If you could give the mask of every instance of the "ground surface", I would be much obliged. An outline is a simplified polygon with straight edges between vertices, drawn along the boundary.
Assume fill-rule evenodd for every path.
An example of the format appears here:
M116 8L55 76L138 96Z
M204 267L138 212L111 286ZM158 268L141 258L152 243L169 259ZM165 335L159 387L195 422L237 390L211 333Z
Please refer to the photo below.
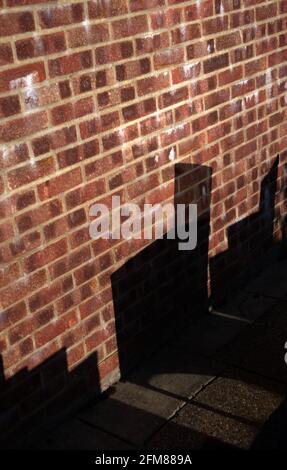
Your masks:
M39 446L44 449L99 449L122 450L131 448L168 449L186 448L193 449L251 448L268 449L287 448L287 407L286 403L287 381L287 365L284 360L287 337L287 261L275 264L256 278L235 298L201 320L197 326L190 327L181 338L146 362L125 380L117 384L109 397L87 408L48 436Z

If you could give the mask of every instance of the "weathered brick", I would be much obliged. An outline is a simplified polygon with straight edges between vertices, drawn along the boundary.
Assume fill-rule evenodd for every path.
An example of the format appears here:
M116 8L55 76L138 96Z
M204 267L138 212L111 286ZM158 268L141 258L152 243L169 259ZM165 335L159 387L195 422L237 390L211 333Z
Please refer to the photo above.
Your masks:
M35 24L34 20L33 13L28 11L22 11L24 12L6 13L0 14L0 36L10 36L19 34L24 33L35 30Z
M24 65L14 68L10 69L0 72L0 92L7 92L18 88L30 86L35 83L42 82L46 77L45 70L43 61L35 63Z
M95 52L96 64L101 65L118 61L129 58L133 55L133 43L130 41L125 41L111 45L102 46L96 48Z
M169 66L175 64L177 64L183 61L184 55L184 49L180 48L176 48L178 49L168 49L164 51L158 52L155 53L154 60L154 65L156 69Z
M54 172L55 170L55 163L52 157L47 158L39 161L11 171L8 174L8 182L9 188L14 189L29 183Z
M68 43L69 47L73 48L85 46L99 43L108 41L109 37L109 30L108 25L102 24L98 24L94 25L88 25L88 27L83 26L72 29L67 32Z
M33 210L28 211L21 215L16 218L16 220L19 232L22 233L45 222L50 219L52 219L62 213L62 205L60 201L56 199L52 201L41 205L39 207Z
M0 98L0 118L8 117L16 114L20 113L21 109L19 98L17 95L12 95L6 97Z
M112 23L113 35L115 39L118 39L126 37L133 36L136 30L136 34L142 33L148 31L148 23L146 15L139 15L141 16L132 17L125 19L119 20Z
M104 18L118 16L122 15L128 12L127 0L116 0L118 1L103 0L100 2L95 2L92 0L88 2L89 16L91 18Z
M83 144L69 149L65 151L59 153L57 156L60 168L64 168L84 160L91 158L99 153L99 144L97 138L96 140L92 140Z
M227 53L208 59L203 63L204 73L209 73L219 69L227 67L229 64L229 58Z
M54 54L66 50L66 43L65 36L63 32L54 32L56 33L24 39L16 41L16 47L17 55L18 59L23 60L31 58L35 58L40 56Z
M0 66L3 66L8 64L13 63L13 54L11 44L7 42L8 43L4 43L0 44Z
M53 6L49 6L44 8L39 11L39 20L41 28L53 28L80 22L84 20L84 9L82 3L74 3L70 5Z
M49 73L51 78L58 76L65 75L91 68L92 66L92 54L90 50L87 51L75 53L51 60L50 59L48 63L49 69Z
M63 239L37 252L24 259L24 270L27 272L31 272L36 270L48 264L58 258L62 256L66 253L68 248L67 245L67 241Z

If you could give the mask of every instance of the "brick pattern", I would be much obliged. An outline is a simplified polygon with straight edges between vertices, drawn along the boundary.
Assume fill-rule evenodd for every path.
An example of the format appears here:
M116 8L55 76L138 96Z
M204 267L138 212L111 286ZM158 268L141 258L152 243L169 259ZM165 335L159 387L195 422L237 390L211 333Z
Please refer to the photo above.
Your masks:
M90 205L96 201L110 203L112 194L119 194L123 201L158 202L173 198L173 163L205 163L213 168L210 245L210 258L227 248L226 226L258 209L260 184L277 154L281 152L279 174L283 179L286 155L287 105L287 0L82 0L76 1L2 0L0 15L0 215L0 260L2 267L0 273L0 347L6 376L11 377L24 367L32 368L62 347L66 347L69 367L75 367L91 352L97 351L101 371L111 371L117 367L117 357L110 276L120 265L144 246L145 242L91 241L88 232ZM284 215L284 203L279 197L276 209L277 221Z

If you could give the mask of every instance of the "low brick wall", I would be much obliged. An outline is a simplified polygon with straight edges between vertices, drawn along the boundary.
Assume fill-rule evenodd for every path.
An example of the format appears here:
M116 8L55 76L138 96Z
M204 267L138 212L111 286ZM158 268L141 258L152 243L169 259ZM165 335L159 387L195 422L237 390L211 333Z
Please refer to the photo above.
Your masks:
M0 351L2 359L1 426L12 431L25 419L30 429L92 390L102 390L119 377L119 371L128 369L160 343L170 333L207 306L210 296L217 297L237 271L242 275L246 266L283 235L285 213L284 192L287 139L287 1L256 0L82 0L76 1L0 0L0 218ZM89 233L89 207L95 202L111 203L111 195L119 195L123 202L152 203L170 201L178 194L177 179L182 173L182 163L191 175L184 180L193 192L189 200L200 205L200 232L199 245L192 258L178 255L172 244L137 240L91 240ZM202 182L209 187L208 196L201 194Z

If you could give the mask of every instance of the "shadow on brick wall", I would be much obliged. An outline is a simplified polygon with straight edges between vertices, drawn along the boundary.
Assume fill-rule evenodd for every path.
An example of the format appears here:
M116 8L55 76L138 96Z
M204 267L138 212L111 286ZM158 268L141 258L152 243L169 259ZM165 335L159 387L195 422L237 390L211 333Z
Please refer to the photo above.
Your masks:
M168 240L166 235L161 239L155 241L128 262L111 276L120 364L122 375L131 368L143 357L157 348L183 327L186 322L195 318L207 311L208 305L207 277L208 269L208 244L210 220L210 203L212 172L210 167L193 164L175 164L174 185L175 191L174 198L175 204L194 204L198 204L198 243L194 250L187 251L178 249L179 240L178 236L173 240Z
M100 383L98 367L97 354L93 353L84 361L72 371L68 370L67 358L65 349L61 349L50 358L32 370L23 369L9 379L5 380L2 361L0 357L0 389L1 393L0 410L0 440L1 448L17 446L17 442L23 442L23 446L27 445L38 437L32 432L39 429L41 433L60 422L88 400L93 398L100 393Z
M230 226L227 230L228 250L209 260L210 271L211 293L211 302L215 307L223 300L228 290L235 290L248 280L261 265L264 258L273 245L273 226L275 214L275 198L277 186L279 157L277 156L271 168L261 184L259 210L249 216Z
M112 275L112 279L120 369L123 376L141 360L149 356L157 349L180 331L187 323L191 323L207 312L210 300L207 289L208 269L208 245L210 218L210 201L212 174L209 167L196 165L180 164L175 166L175 201L187 204L198 203L198 243L196 249L191 251L178 251L179 239L169 240L166 236L161 240L157 240L129 261L125 265ZM6 381L0 361L0 382L1 394L0 417L0 436L4 447L12 443L12 436L31 431L38 428L43 430L60 421L84 403L95 398L101 392L97 355L93 354L80 365L71 371L68 370L65 348L60 350L52 357L31 371L24 369ZM259 211L234 225L228 230L229 250L210 261L212 297L219 300L222 289L226 292L235 274L238 279L246 277L254 260L272 244L274 209L278 164L278 157L262 183ZM188 366L189 372L206 375L212 372L209 367L199 367L191 361ZM233 266L232 275L222 274L229 261L235 257L241 260ZM185 366L174 361L175 372L184 372ZM250 237L252 245L244 248L245 237ZM129 413L137 415L137 410L129 406ZM162 368L153 373L163 373L166 367L163 362ZM149 380L148 375L141 385L148 386Z

